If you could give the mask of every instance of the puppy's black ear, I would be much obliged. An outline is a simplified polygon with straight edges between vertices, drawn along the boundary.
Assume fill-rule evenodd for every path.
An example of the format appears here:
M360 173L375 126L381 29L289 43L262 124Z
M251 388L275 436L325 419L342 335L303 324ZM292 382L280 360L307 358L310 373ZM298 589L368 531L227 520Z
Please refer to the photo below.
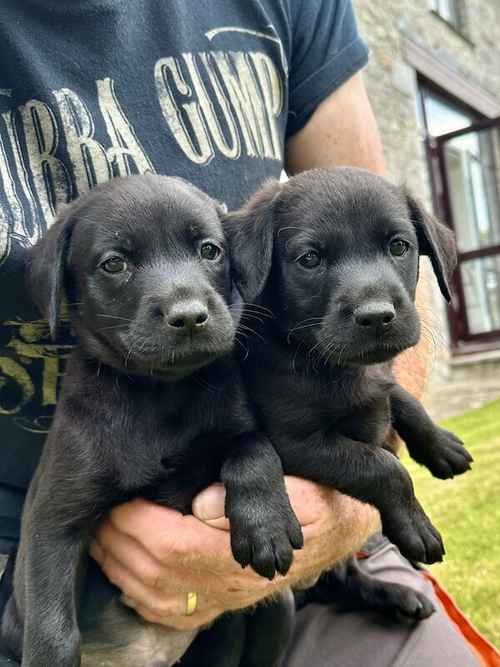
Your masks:
M75 223L72 206L67 206L43 238L39 240L28 253L27 262L27 279L29 289L37 306L44 317L48 320L50 332L52 339L56 339L64 288L64 277L67 257L72 233Z
M263 290L271 269L273 250L273 221L275 205L283 186L277 181L273 180L267 182L249 201L242 209L230 213L224 217L223 222L224 229L229 245L232 272L237 287L245 302L252 302Z
M420 254L429 256L442 294L447 301L451 302L451 291L450 284L452 275L457 263L457 253L456 244L453 232L443 224L439 222L426 212L419 202L410 195L406 194L411 220L417 233Z

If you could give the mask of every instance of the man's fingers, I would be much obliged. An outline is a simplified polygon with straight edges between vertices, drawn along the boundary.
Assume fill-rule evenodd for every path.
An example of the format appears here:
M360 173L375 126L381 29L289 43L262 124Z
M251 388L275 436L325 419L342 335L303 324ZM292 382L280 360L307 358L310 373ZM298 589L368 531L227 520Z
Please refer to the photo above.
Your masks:
M110 554L152 586L158 577L155 562L170 573L172 569L183 573L181 581L196 591L191 585L203 580L205 587L219 588L221 580L234 581L246 580L248 589L257 588L267 581L248 568L244 572L232 555L228 532L208 526L192 516L184 516L179 513L143 500L134 500L113 509L97 532L97 542L103 551ZM92 550L96 560L100 562L98 550L95 545ZM147 560L143 560L144 551L148 556Z
M310 481L295 477L285 477L285 482L290 501L300 523L304 526L314 523L324 516L325 510L329 510L331 506L331 499L335 492ZM229 523L224 513L225 509L225 490L223 485L219 483L212 485L201 492L193 501L192 509L194 516L207 525L224 530L229 530Z
M160 614L156 613L149 608L136 603L132 600L124 600L124 603L130 602L129 606L134 609L137 613L147 621L173 628L177 630L186 631L195 630L209 623L222 614L224 610L220 607L214 606L204 609L200 609L190 616L184 614L180 615L176 615Z
M330 514L333 506L334 499L338 492L305 479L291 476L287 476L285 479L286 488L290 499L290 502L299 522L304 527L313 524L321 520Z
M222 483L214 484L200 492L195 498L192 505L192 510L195 517L212 527L224 530L229 530L229 522L225 515L225 489Z
M108 575L109 561L110 557L119 562L134 576L147 586L153 588L161 588L163 583L161 563L152 555L134 538L117 530L111 523L106 522L96 531L96 541L91 544L90 553L99 564L102 570Z
M291 504L300 523L303 527L313 524L329 516L340 496L339 492L311 481L292 476L285 476L285 483ZM225 490L223 485L219 483L212 485L200 493L193 501L193 514L201 521L213 527L229 531L229 523L224 514L225 504Z
M173 616L185 614L185 602L187 593L167 589L147 586L130 571L124 564L108 554L104 560L103 570L110 581L121 590L129 606L140 606L148 610L152 614L164 616Z
M193 566L202 559L204 563L210 559L216 571L220 570L221 553L229 553L229 534L225 531L216 530L206 525L193 516L186 516L170 509L142 499L137 499L112 509L108 519L115 528L140 542L144 548L161 562L174 560L186 563L192 562Z

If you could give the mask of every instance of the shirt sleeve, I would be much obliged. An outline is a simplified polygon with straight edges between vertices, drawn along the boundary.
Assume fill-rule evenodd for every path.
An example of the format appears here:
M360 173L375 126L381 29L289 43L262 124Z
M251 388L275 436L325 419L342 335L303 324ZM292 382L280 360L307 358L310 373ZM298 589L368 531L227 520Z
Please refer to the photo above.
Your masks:
M368 49L358 32L354 11L351 0L296 0L297 6L292 35L292 53L289 77L289 112L286 134L287 138L299 131L306 123L318 105L345 82L366 65L368 58Z

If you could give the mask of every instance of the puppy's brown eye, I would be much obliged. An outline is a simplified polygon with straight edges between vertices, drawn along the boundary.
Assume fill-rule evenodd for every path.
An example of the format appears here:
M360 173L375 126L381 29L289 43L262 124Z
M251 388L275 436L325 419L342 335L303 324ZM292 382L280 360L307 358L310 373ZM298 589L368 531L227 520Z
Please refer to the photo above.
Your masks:
M310 269L318 267L321 263L321 257L316 251L310 250L299 258L297 260L299 264L305 268L310 268Z
M101 266L106 272L111 273L120 273L124 271L127 267L125 260L120 257L116 256L110 258L103 262Z
M389 247L391 255L398 257L404 256L408 252L410 245L408 242L401 239L396 239L391 242Z
M219 258L222 252L220 248L216 245L212 243L206 242L201 245L200 252L200 256L204 259L213 261Z

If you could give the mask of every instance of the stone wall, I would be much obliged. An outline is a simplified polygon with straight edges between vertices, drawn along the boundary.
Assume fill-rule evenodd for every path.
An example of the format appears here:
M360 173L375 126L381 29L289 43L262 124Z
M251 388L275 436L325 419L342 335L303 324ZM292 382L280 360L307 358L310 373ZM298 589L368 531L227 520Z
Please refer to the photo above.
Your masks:
M391 178L397 181L406 183L419 195L430 201L427 169L417 119L416 82L414 73L405 62L401 44L403 36L422 44L436 55L445 64L463 74L466 79L474 81L500 100L500 2L496 0L468 0L464 5L466 38L461 36L430 10L430 0L354 0L360 29L371 50L371 60L365 72L366 83L379 124L385 146Z

